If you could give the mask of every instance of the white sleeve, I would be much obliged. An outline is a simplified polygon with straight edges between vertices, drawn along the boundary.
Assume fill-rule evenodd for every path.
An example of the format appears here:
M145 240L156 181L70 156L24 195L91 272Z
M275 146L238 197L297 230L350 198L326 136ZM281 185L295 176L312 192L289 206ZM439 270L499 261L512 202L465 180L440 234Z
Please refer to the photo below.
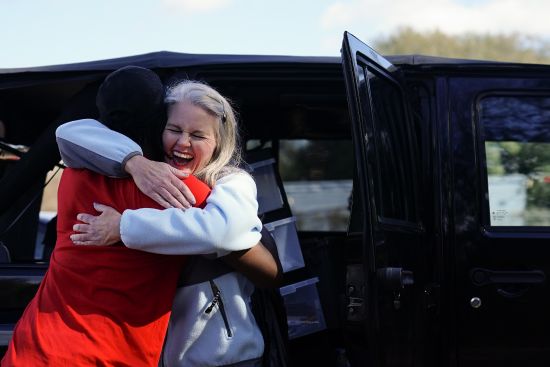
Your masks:
M223 256L232 251L247 249L253 246L260 240L262 224L257 214L258 208L256 186L251 176L246 173L233 173L217 181L210 195L207 199L207 204L204 209L192 208L185 210L173 208L161 210L145 208L134 210L125 210L122 215L120 226L120 230L122 241L127 247L143 251L161 254L204 254L215 253L218 257Z
M98 121L91 119L82 119L73 121L60 125L56 131L56 138L60 153L64 163L69 167L74 168L86 168L103 175L115 177L126 177L129 175L122 169L128 159L136 155L142 155L142 151L139 145L124 135L110 129Z

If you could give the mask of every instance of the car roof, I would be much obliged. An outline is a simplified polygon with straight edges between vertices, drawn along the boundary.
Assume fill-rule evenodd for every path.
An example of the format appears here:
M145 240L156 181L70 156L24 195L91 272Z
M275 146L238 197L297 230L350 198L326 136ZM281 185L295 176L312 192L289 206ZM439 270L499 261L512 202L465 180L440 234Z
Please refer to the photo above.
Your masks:
M20 73L29 72L55 72L78 71L104 71L115 70L122 66L133 65L145 67L153 69L162 68L185 67L197 65L233 64L248 63L340 63L340 57L304 56L283 56L261 55L235 55L213 54L192 54L161 51L156 52L132 56L77 63L21 68L0 68L0 74Z
M266 55L240 55L218 54L195 54L162 51L124 57L84 62L55 65L20 68L0 68L0 74L10 74L36 72L38 73L82 71L110 71L126 65L135 65L153 69L162 68L185 67L199 65L214 65L249 63L261 64L280 63L307 63L340 64L340 57L334 56L288 56ZM397 65L442 65L465 64L504 64L500 62L439 57L423 55L394 55L386 57L390 62Z

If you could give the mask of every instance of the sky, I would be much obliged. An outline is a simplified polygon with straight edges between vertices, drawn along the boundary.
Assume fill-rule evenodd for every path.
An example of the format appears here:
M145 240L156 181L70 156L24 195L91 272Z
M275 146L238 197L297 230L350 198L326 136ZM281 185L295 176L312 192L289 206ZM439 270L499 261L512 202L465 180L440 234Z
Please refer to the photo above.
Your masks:
M459 34L467 32L511 33L516 32L550 39L550 1L544 0L276 0L269 1L261 0L0 0L0 68L10 68L61 64L128 56L158 51L218 54L248 54L338 56L344 31L348 31L367 43L388 35L400 27L409 26L419 31L439 30L451 34Z

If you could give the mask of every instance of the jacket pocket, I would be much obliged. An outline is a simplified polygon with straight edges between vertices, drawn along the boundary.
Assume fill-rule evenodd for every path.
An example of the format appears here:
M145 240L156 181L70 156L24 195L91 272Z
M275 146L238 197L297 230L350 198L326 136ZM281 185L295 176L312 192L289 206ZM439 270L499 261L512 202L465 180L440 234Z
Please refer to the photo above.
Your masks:
M213 299L209 306L203 311L207 314L210 314L214 308L214 307L218 306L219 311L226 329L227 335L230 339L233 335L223 300L220 289L213 280L208 280L213 294Z

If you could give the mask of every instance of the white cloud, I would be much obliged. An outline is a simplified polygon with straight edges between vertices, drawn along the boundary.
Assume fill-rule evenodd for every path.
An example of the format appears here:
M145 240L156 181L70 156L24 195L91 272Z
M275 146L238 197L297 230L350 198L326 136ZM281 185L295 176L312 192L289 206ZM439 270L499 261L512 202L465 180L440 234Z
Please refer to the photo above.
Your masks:
M225 8L231 4L231 0L162 0L163 4L174 10L181 11L186 14L205 13Z
M349 4L345 4L341 2L337 2L329 6L322 16L321 21L321 25L325 28L334 28L346 24L355 20L352 11L356 6Z
M326 55L339 56L340 54L339 49L340 51L342 41L343 31L342 34L334 34L326 36L320 39L320 43L318 47L319 53L321 55Z
M372 38L389 33L401 26L410 26L419 31L427 31L437 29L447 33L454 34L469 32L509 33L514 32L542 36L550 36L550 22L547 17L550 12L550 3L546 0L490 0L471 2L466 2L458 0L351 0L343 0L332 3L324 12L320 20L321 26L327 31L342 30L351 30L355 32L361 32L361 36Z

